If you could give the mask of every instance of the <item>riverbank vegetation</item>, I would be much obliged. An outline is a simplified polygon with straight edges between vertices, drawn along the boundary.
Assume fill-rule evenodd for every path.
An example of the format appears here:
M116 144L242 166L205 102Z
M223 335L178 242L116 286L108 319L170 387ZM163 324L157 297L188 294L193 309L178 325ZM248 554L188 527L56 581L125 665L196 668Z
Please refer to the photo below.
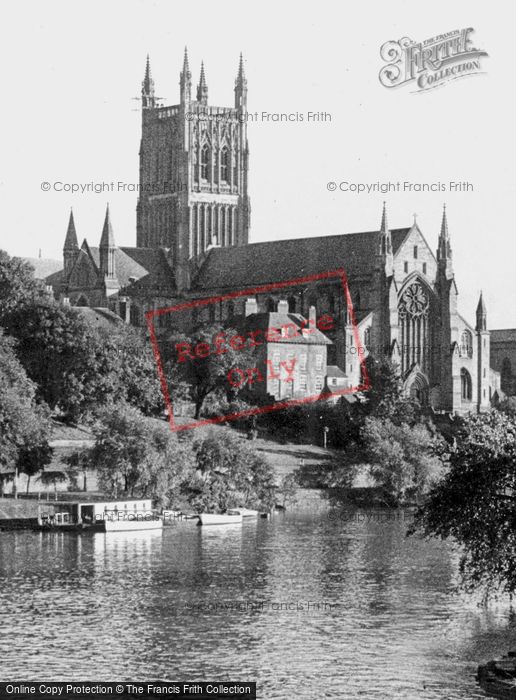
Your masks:
M296 484L329 489L349 488L362 473L387 505L419 505L410 534L452 539L461 546L460 572L465 589L514 594L516 590L516 400L512 398L487 413L458 419L431 415L414 400L404 395L397 368L386 360L367 359L371 388L368 393L341 399L336 405L322 402L285 409L205 432L172 433L164 420L164 405L150 345L143 332L111 318L108 324L99 323L90 312L58 304L44 286L35 280L29 265L0 251L0 494L6 481L23 472L28 482L49 463L52 453L49 442L51 416L71 425L80 420L92 429L95 444L70 458L70 472L78 464L95 466L102 489L111 496L152 497L158 506L218 511L241 505L266 509L283 499L284 504L295 499ZM241 411L253 399L243 388L221 395L221 380L236 361L229 351L204 364L205 374L196 374L188 367L177 379L185 397L194 400L196 414L213 410L210 403L223 401ZM300 464L296 481L292 475L280 482L256 444L258 434L279 446L283 441L322 445L327 458L308 470ZM187 340L203 348L203 335Z

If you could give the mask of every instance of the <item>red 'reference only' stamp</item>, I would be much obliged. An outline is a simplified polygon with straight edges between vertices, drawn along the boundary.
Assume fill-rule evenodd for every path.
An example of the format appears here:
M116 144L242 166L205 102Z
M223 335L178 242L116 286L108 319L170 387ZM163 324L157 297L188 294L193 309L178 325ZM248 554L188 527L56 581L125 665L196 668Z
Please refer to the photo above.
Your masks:
M359 334L346 275L342 268L286 281L263 285L210 297L186 301L173 306L147 311L146 318L171 430L175 432L239 419L284 409L291 406L313 403L368 390L370 383L365 364L365 357ZM228 366L225 377L228 387L238 390L245 384L250 387L266 387L267 402L242 410L178 423L175 419L173 394L160 347L163 339L158 336L156 319L160 319L159 325L180 328L185 315L215 305L219 308L224 302L233 303L242 297L250 302L264 294L283 293L310 285L333 281L338 283L337 287L342 293L341 315L343 319L326 313L316 320L311 311L308 319L298 314L291 314L279 301L277 314L258 314L257 301L252 318L271 316L278 321L273 325L243 326L238 324L238 333L221 328L216 334L195 341L183 340L173 343L172 352L177 366L206 362L210 359L232 353L232 357L254 348L266 349L260 364L238 363ZM281 343L294 347L293 343L332 343L325 337L325 332L334 330L339 322L346 324L351 331L360 367L360 383L330 389L317 383L309 385L306 380L306 353L289 353L288 359L281 360L280 353L273 350ZM294 379L301 381L305 391L303 396L294 396ZM291 388L287 397L277 392L280 385ZM168 324L163 324L163 317L168 317Z

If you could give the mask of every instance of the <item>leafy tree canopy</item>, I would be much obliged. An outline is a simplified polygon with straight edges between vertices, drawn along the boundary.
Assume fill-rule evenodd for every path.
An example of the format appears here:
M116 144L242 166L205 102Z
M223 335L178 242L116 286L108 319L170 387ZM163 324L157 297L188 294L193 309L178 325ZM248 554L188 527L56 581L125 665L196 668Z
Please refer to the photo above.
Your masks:
M39 471L50 461L51 453L47 440L50 430L47 406L39 405L35 402L36 386L27 376L14 351L14 341L3 334L0 329L0 474L17 470L30 476Z
M470 416L465 419L454 445L449 447L445 455L449 463L445 476L431 489L428 499L418 511L412 531L442 538L451 538L461 546L460 570L464 587L468 590L481 589L488 595L498 592L513 593L516 589L516 421L514 417L493 410L485 414Z

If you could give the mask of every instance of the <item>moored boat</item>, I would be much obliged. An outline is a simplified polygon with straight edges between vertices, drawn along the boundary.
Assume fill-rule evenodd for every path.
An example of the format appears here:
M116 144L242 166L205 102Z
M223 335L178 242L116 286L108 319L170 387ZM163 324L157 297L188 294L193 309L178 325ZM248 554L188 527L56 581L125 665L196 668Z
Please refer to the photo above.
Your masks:
M199 524L202 525L234 524L242 523L242 513L231 510L226 513L219 514L213 513L203 513L199 515Z
M156 517L149 519L139 519L111 520L107 519L103 520L103 532L120 532L148 530L159 530L163 528L163 522L161 518Z
M241 514L243 518L257 518L260 514L258 510L250 509L242 507L239 507L231 510L232 513L239 513Z

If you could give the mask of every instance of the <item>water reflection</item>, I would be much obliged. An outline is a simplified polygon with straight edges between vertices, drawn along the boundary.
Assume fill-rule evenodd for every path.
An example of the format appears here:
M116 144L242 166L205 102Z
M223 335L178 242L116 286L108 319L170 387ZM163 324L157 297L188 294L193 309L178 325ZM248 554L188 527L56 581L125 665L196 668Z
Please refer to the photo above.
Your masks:
M454 592L457 554L445 544L405 538L405 522L330 521L324 512L308 511L234 525L206 527L184 524L149 532L95 534L8 532L0 533L0 667L3 678L51 679L94 678L101 680L167 678L256 680L266 700L319 697L340 698L480 698L473 676L478 662L514 647L515 621L506 606L484 610Z

